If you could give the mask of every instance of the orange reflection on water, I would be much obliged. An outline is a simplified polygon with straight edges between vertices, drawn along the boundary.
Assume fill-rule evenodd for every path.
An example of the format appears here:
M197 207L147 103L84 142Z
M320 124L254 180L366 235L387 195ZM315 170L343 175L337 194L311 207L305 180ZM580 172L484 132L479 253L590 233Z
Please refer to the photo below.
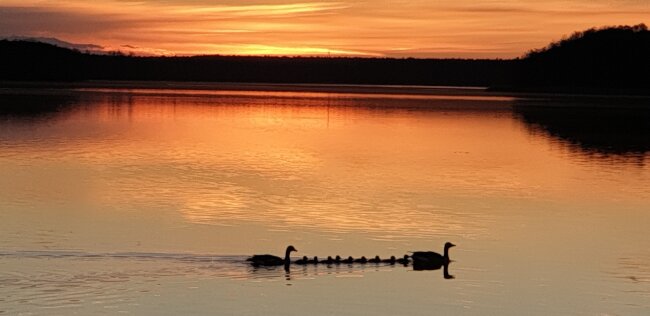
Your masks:
M510 98L447 96L443 95L402 98L398 94L385 99L376 95L299 92L204 92L199 96L183 91L109 91L83 91L78 99L84 106L74 107L38 130L25 130L22 140L30 139L9 153L11 160L2 168L16 178L3 196L8 201L28 201L33 194L43 201L60 199L93 207L148 212L164 211L179 215L184 223L230 227L256 225L265 229L254 234L262 239L266 231L304 234L315 230L329 240L341 240L355 234L367 235L371 240L408 241L454 235L469 238L502 233L493 229L499 214L512 214L536 208L541 201L572 204L597 197L607 204L625 198L628 204L641 204L648 193L643 184L644 178L632 176L637 171L624 169L629 186L622 190L619 177L604 176L608 170L581 166L579 162L553 147L554 140L526 132L525 126L510 115ZM39 175L48 179L22 182L24 176L38 179L39 173L18 174L11 165L18 160L27 161L48 171ZM60 170L69 177L58 176L53 170ZM82 186L84 194L78 197L78 186Z

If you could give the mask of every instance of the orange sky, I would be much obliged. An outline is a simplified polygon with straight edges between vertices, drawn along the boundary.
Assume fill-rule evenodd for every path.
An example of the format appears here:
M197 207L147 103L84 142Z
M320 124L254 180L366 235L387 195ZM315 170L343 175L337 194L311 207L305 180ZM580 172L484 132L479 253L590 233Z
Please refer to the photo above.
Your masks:
M371 1L245 0L241 1L175 0L0 0L0 37L15 36L53 37L70 42L98 44L109 50L119 50L150 54L183 54L333 55L439 57L470 57L507 58L523 55L528 49L541 47L574 31L596 26L647 23L650 16L650 1L644 0L477 0Z

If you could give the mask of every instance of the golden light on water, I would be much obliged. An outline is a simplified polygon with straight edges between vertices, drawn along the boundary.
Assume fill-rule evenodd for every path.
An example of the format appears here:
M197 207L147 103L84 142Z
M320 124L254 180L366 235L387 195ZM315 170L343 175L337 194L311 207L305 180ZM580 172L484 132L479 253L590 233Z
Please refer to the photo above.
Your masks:
M470 238L486 238L495 217L505 211L514 216L520 209L535 209L535 197L569 204L601 194L615 197L617 183L598 180L602 175L584 169L578 176L592 178L597 185L573 186L566 175L577 171L573 161L568 161L541 135L522 133L524 127L505 110L514 101L510 98L444 96L393 96L396 100L359 95L354 99L346 93L230 91L207 92L200 98L174 90L152 95L152 91L133 89L127 97L96 88L96 93L109 93L88 108L81 107L64 115L48 128L42 144L21 149L20 160L33 162L49 172L16 177L20 179L39 178L38 183L15 181L3 188L4 198L29 200L21 191L54 200L69 199L77 195L88 198L80 204L99 209L106 205L121 211L136 209L151 215L166 209L177 216L184 225L203 225L211 227L237 227L244 224L261 223L273 231L320 231L334 240L348 234L363 234L374 240L406 241L452 234ZM429 105L428 110L390 108L393 101L404 105L408 101ZM512 202L510 210L492 209L484 201ZM493 101L501 105L488 112L470 106ZM67 178L60 174L72 174L84 184L81 191L73 182L59 181ZM75 134L64 142L50 143L47 138ZM5 172L20 172L20 167L4 164ZM363 102L380 108L349 107ZM447 106L451 101L463 110L451 110ZM94 121L97 127L85 129L86 121Z

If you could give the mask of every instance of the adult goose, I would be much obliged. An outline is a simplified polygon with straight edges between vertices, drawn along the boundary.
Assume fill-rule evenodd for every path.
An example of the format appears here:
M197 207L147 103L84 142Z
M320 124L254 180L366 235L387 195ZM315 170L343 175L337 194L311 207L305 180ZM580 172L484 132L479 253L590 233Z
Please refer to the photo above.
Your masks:
M410 256L413 260L414 264L442 266L450 262L449 255L449 248L456 246L450 242L446 242L444 246L444 255L441 255L438 253L430 251L421 251L415 252Z
M298 251L291 245L286 248L285 256L284 259L277 256L272 255L268 254L260 255L254 255L246 260L250 262L254 266L278 266L282 265L289 266L290 262L290 252Z

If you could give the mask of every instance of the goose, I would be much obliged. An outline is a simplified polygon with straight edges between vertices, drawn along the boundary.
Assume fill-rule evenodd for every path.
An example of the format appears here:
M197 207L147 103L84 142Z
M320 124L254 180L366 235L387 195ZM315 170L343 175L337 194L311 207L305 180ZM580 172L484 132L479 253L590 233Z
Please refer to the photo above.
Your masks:
M330 256L328 256L326 260L320 262L320 263L329 264L327 265L334 263L334 259Z
M413 252L411 257L415 263L429 265L437 265L441 266L445 264L450 262L449 255L449 248L456 246L450 242L446 242L444 246L444 255L441 255L438 253L430 251L421 251Z
M378 255L376 256L375 257L368 260L369 263L380 263L381 261L380 257Z
M396 257L394 256L392 256L388 259L383 259L381 262L385 263L394 264L396 263Z
M298 251L291 245L286 248L285 256L284 259L277 256L272 255L268 254L260 255L254 255L246 260L247 261L251 262L252 265L257 266L278 266L283 265L288 266L290 263L290 253Z
M337 255L334 260L335 265L336 264L340 264L341 262L341 257L338 255Z
M396 262L401 264L405 265L409 264L410 260L409 261L409 256L405 254L402 258L397 259Z
M308 260L307 263L310 264L318 264L319 262L319 260L317 256L314 256L313 260Z
M349 264L354 262L354 260L352 256L350 256L346 259L341 260L341 263L347 263Z
M353 261L356 263L360 263L364 264L368 262L368 261L365 256L363 256L360 258Z
M304 265L307 264L308 260L308 257L307 256L303 256L302 259L297 260L293 263L300 265Z

